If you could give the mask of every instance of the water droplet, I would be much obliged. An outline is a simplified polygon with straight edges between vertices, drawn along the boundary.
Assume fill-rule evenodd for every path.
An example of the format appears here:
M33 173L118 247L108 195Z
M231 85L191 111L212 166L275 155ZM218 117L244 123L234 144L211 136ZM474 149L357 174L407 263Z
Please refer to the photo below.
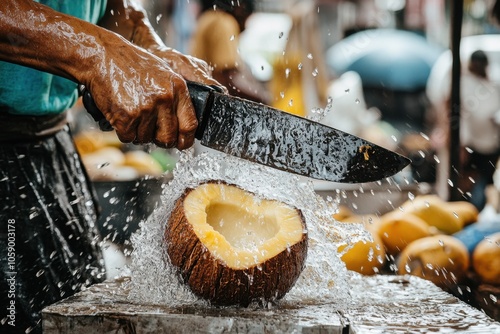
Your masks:
M356 98L355 101L356 104L360 104L360 99Z
M447 182L449 186L453 187L454 185L451 179L448 179Z
M289 107L293 106L293 99L290 99L288 103L288 106L291 106Z
M44 270L43 269L39 270L36 274L36 277L40 277L44 272Z
M308 54L307 55L308 60L309 59L313 59L313 55L310 53Z
M283 98L284 98L285 94L282 90L280 93L280 97Z
M233 41L235 39L235 35L231 35L230 40L231 41Z
M312 73L312 74L315 78L318 74L318 70L319 69L315 68Z
M109 203L112 204L116 204L120 202L120 199L116 197L112 197L111 199L110 197Z
M280 40L283 36L285 34L283 33L285 32L280 32L279 35Z
M111 164L108 162L104 162L106 163L99 164L97 165L97 169L100 169L108 166Z
M161 19L163 15L164 14L158 14L156 17L156 23L160 23L159 22Z
M303 64L301 63L298 64L298 68L300 71L303 67Z
M286 68L285 73L286 78L288 78L291 71L289 68Z

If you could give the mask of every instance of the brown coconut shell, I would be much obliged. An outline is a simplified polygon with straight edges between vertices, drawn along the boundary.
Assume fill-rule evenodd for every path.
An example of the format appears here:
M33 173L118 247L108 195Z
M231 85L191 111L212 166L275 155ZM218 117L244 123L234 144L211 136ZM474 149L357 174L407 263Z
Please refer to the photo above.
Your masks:
M275 301L283 297L293 286L304 268L307 252L308 241L305 221L301 211L279 202L263 199L236 186L220 182L207 182L193 189L187 189L176 202L165 230L165 242L166 252L171 264L179 269L182 278L194 294L208 301L212 304L224 306L235 305L247 306L254 301L261 302ZM223 201L229 201L224 209L218 211L218 215L239 216L252 213L242 211L259 210L266 207L270 211L274 207L277 212L253 212L256 214L274 217L278 228L273 236L253 252L240 250L229 244L225 237L206 222L211 211L207 208L211 205L225 205ZM187 210L197 211L188 204L194 200L200 206L199 215ZM222 247L228 243L229 250ZM285 241L287 236L291 237L289 241ZM212 195L207 187L211 187ZM252 201L259 205L253 206ZM240 237L245 238L245 232ZM225 258L224 253L230 254ZM231 224L229 220L224 223ZM205 222L195 221L199 219ZM285 214L281 215L282 209Z

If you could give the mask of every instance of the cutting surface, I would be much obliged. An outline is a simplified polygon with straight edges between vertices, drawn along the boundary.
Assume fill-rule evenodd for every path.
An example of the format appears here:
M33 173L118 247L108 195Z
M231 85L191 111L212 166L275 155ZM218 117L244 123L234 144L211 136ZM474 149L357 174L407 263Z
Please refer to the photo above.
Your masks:
M127 299L127 290L123 288L126 279L95 285L87 290L48 307L43 312L43 321L44 333L156 333L160 332L183 333L364 333L424 333L435 332L458 333L500 333L500 323L496 322L479 310L475 309L427 281L415 277L403 276L382 276L364 277L356 275L351 280L352 303L346 310L337 310L333 304L313 305L282 309L204 308L170 308L165 306L132 304Z

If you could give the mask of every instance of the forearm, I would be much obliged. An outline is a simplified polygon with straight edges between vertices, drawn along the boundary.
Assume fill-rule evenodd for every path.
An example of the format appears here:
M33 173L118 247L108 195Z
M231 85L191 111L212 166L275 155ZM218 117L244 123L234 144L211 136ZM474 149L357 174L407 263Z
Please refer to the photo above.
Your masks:
M88 82L104 51L103 40L110 44L120 38L114 34L92 24L55 11L48 7L30 0L1 0L0 5L0 60L15 63L58 75L77 82Z

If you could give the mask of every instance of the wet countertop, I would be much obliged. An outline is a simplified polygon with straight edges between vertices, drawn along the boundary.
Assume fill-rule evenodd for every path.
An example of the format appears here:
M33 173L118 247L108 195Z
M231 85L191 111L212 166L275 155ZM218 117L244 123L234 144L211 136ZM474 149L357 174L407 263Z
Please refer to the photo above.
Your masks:
M297 307L263 309L182 307L176 308L159 305L142 305L130 303L127 299L127 277L95 285L86 290L44 309L43 314L43 323L44 333L185 333L193 334L200 333L356 333L500 333L500 324L482 312L461 301L428 281L412 276L392 276L380 275L371 277L355 275L350 278L351 303L341 311L335 303L324 303L320 305L301 305Z

